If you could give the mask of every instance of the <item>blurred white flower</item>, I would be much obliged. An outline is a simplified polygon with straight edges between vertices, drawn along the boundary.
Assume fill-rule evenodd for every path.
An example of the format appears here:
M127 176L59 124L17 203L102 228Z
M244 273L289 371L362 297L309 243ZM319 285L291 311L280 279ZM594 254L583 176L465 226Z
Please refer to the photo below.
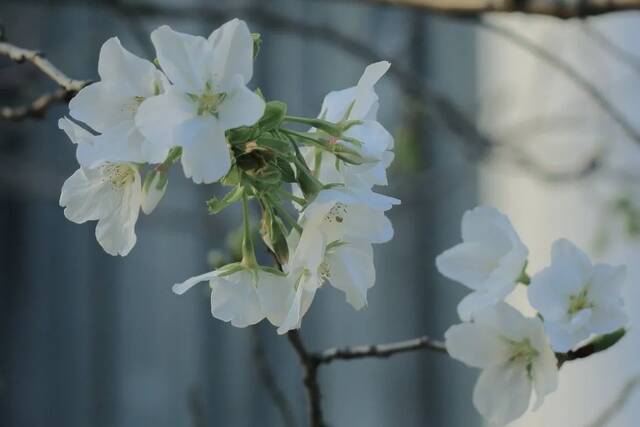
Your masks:
M561 352L566 352L593 334L609 333L626 325L627 317L624 311L621 290L626 274L626 267L603 264L592 265L587 255L568 240L560 239L553 243L551 254L551 265L534 276L528 290L530 304L543 316L544 324L554 350Z
M494 306L483 309L475 314L473 323L465 323L452 326L445 334L447 350L452 357L461 361L469 366L483 369L474 389L473 402L478 411L492 424L504 425L520 417L529 407L532 391L535 390L536 398L534 410L542 404L546 395L556 390L558 385L558 375L557 360L547 340L542 323L538 318L527 318L505 303L501 302Z
M208 39L177 32L165 25L152 32L151 36L160 65L172 84L164 94L149 99L140 105L135 121L144 135L152 142L167 149L180 145L183 149L181 160L185 175L197 183L210 183L218 180L226 174L231 166L231 155L225 136L225 131L236 127L252 125L263 115L265 104L261 97L246 87L253 74L253 40L246 23L235 18L213 32Z
M290 281L287 277L260 269L250 270L240 267L229 274L225 274L225 269L220 269L191 278L182 283L174 285L172 289L174 293L181 295L195 285L204 281L208 281L211 289L211 311L213 316L222 321L229 322L236 327L246 327L257 323L266 317L273 325L281 325L288 308L287 304L293 296L293 288Z
M462 220L462 236L463 242L445 251L436 258L436 266L441 274L464 285L473 291L459 303L458 312L461 319L465 321L471 320L474 312L504 299L514 288L527 262L528 250L521 241L507 217L495 209L487 207L478 207L465 213Z
M345 145L356 151L364 158L365 162L359 165L350 164L337 160L334 155L325 151L318 152L322 159L317 175L319 180L324 183L341 183L351 187L370 188L374 185L387 185L386 169L391 163L394 157L392 150L394 143L393 137L377 120L377 114L379 103L379 99L374 89L374 85L388 70L390 63L385 60L369 65L365 70L356 87L330 92L324 99L319 117L330 122L337 123L349 120L358 120L363 122L349 128L343 135L348 138L352 138L361 142L361 146L355 145L347 141L340 141ZM303 147L303 152L308 165L315 165L316 149L309 147Z
M114 37L107 40L102 46L99 57L98 70L101 80L82 89L69 103L70 115L75 119L85 123L100 134L92 139L91 143L86 145L77 154L79 163L85 167L93 167L106 161L115 162L157 163L162 161L167 152L166 148L146 140L136 127L134 120L139 107L145 100L161 93L167 84L166 77L150 62L136 56L123 48L118 38Z

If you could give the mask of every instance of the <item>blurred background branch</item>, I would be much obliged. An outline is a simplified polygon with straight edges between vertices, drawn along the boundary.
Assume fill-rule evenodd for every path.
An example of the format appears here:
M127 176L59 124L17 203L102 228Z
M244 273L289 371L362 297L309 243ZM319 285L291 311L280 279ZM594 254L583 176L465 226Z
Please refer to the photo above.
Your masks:
M510 13L517 12L550 16L565 19L599 15L614 12L640 9L640 1L636 0L570 0L566 1L552 0L522 0L518 1L508 0L364 0L368 2L385 5L409 7L430 12L457 15L478 15L491 12L497 12ZM352 2L358 2L358 0L348 0Z

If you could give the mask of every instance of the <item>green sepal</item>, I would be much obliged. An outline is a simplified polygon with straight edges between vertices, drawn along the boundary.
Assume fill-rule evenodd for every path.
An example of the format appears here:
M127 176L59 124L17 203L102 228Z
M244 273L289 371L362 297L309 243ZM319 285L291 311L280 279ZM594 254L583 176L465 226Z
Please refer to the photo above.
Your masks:
M251 33L251 35L253 42L253 57L254 59L258 56L261 49L262 43L261 33Z
M268 149L273 151L281 155L287 155L292 152L292 148L289 141L283 141L279 139L267 136L261 136L256 140L256 144L260 147Z
M266 266L259 266L258 269L265 272L279 276L284 277L285 277L288 275L282 271L272 267Z
M312 176L308 170L299 166L296 168L297 172L296 179L302 191L305 196L305 198L310 199L314 198L316 194L324 188L324 187L316 178Z
M240 172L237 166L233 165L235 166L232 166L228 173L221 179L221 183L224 185L229 186L237 186L240 182Z
M600 352L606 350L614 345L621 339L625 336L626 332L625 328L621 328L613 332L595 338L590 344L593 348L594 353Z
M292 183L296 182L296 175L294 170L292 167L290 162L282 158L279 157L274 160L274 166L281 172L282 180L288 183Z
M287 105L280 101L270 101L266 103L264 112L262 118L257 122L257 127L263 131L269 131L274 130L279 128L284 119L286 115L287 109Z
M269 203L271 202L267 199L261 200L263 207L263 215L261 223L260 233L265 244L273 253L279 263L284 265L288 260L289 252L286 238L287 230L281 219L273 212Z
M245 269L246 267L237 261L236 263L234 263L228 264L217 269L216 272L218 272L218 277L224 277Z
M207 201L207 205L210 214L217 214L227 207L236 202L242 197L243 193L243 187L237 185L234 189L229 192L221 199L214 197Z
M341 144L336 144L331 151L336 157L345 162L350 164L359 165L365 162L360 154L356 151L346 147Z
M226 134L227 138L232 145L238 144L242 144L255 139L259 132L256 127L241 126L227 131Z

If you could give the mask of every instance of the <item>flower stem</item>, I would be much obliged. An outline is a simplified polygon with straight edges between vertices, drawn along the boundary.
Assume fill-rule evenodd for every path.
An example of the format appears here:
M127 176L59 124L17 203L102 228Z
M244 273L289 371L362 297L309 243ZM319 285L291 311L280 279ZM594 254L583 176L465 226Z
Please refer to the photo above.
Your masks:
M243 218L243 231L242 254L242 259L241 264L250 269L257 267L257 263L253 243L251 236L251 230L249 216L248 197L245 190L243 192L242 198Z

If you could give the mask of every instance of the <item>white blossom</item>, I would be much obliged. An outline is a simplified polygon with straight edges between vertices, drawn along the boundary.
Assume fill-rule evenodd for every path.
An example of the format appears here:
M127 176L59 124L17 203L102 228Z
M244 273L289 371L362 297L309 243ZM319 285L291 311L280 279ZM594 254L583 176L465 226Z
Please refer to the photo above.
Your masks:
M135 124L135 117L140 105L147 99L152 98L162 92L167 84L166 77L150 62L136 56L123 48L118 38L114 37L104 43L100 52L98 70L101 80L82 89L71 101L69 105L71 116L89 126L99 134L77 154L79 163L85 167L93 167L102 162L132 162L141 163L145 162L156 163L162 161L167 152L166 148L150 142L141 134Z
M197 183L210 183L218 180L227 173L232 164L231 155L225 136L225 131L236 127L252 125L262 116L266 104L260 96L245 87L253 73L253 40L246 24L235 18L213 32L208 39L177 32L166 25L154 30L151 35L160 65L172 84L162 95L149 99L141 105L135 120L145 136L154 143L167 149L176 146L183 147L181 161L185 175Z
M288 242L289 247L293 248L293 253L288 263L284 265L284 270L293 281L295 293L287 304L289 308L284 320L279 326L278 333L282 334L291 329L299 329L303 317L308 310L318 289L328 282L334 287L344 292L348 303L358 310L366 306L367 302L367 291L375 284L375 272L372 247L370 243L327 242L321 230L316 227L308 226L301 235L294 230L289 237Z
M107 162L92 168L82 167L66 180L63 185L60 200L60 206L65 207L64 214L69 220L78 224L93 220L98 220L95 232L97 240L106 252L112 255L127 255L136 243L135 225L138 217L142 199L141 180L137 167L130 163L113 163ZM79 126L66 119L61 119L59 123L60 127L65 129L72 141L80 146L85 144L94 136Z
M560 352L566 352L593 334L609 333L625 325L627 317L624 311L621 290L626 274L625 267L602 264L593 265L585 253L568 240L560 239L553 243L551 254L551 265L534 276L528 290L530 304L541 314L553 348Z
M330 122L337 123L352 120L362 121L344 132L344 137L352 138L360 142L362 146L343 140L335 140L359 153L365 161L359 165L348 164L337 160L335 155L324 151L318 152L322 159L317 175L319 180L324 183L340 183L352 187L370 188L374 185L387 185L386 170L393 160L394 156L391 150L394 144L393 137L377 120L377 114L379 103L379 99L374 89L374 85L388 70L390 63L385 61L381 61L368 66L356 86L342 90L330 92L324 99L319 117ZM309 147L303 147L304 158L310 166L315 164L316 149Z
M445 335L447 350L452 357L461 361L469 366L483 369L474 389L473 402L478 411L493 425L504 425L520 417L529 408L532 391L535 390L536 400L534 410L542 404L546 395L556 390L558 383L558 371L556 358L547 340L542 323L538 318L527 318L506 303L501 302L496 305L480 310L475 314L473 323L464 323L450 327Z
M325 242L329 243L339 241L348 242L383 243L389 241L393 236L393 227L385 214L392 206L401 203L397 199L372 192L345 188L333 188L319 192L314 199L301 214L299 222L303 228L315 228L321 232Z
M473 291L459 303L458 312L461 319L465 321L470 320L474 312L504 299L514 288L527 262L528 250L521 241L507 217L495 209L487 207L478 207L465 213L462 220L462 236L463 242L444 252L436 258L436 266L441 274L464 285Z
M211 290L211 312L214 317L225 322L229 322L236 327L245 327L258 323L266 317L271 323L277 326L281 324L288 308L287 304L293 297L293 288L290 281L287 277L260 269L252 270L240 268L229 274L225 274L225 270L217 270L190 278L184 282L173 286L173 292L180 295L199 283L208 280Z

